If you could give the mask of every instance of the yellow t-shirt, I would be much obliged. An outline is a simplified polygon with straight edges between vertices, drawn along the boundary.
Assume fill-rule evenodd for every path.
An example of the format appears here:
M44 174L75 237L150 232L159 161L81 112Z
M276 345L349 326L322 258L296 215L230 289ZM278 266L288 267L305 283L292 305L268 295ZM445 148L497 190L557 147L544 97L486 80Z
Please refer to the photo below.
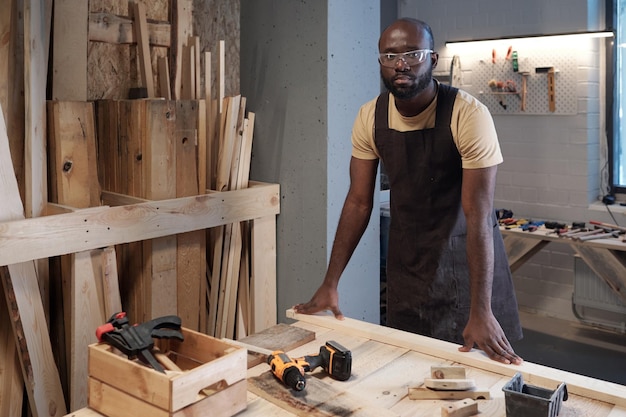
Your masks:
M492 117L485 105L466 92L460 90L457 94L453 108L451 122L451 129L454 141L461 155L462 167L468 169L484 168L500 164L503 159ZM376 159L380 157L374 142L374 129L376 98L362 105L353 125L352 136L352 156L361 159ZM390 94L389 105L389 128L399 131L409 131L433 128L435 124L437 98L421 113L412 117L404 117L396 110L394 96Z

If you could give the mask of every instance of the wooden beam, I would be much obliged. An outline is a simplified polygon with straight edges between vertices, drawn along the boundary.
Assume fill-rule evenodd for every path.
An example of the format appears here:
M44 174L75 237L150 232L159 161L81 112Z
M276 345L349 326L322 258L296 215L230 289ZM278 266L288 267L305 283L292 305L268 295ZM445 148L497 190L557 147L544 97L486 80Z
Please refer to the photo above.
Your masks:
M206 231L200 230L177 235L177 299L178 313L186 327L197 331L200 330L200 315L206 315L206 307L204 303L206 291L205 287L207 266L206 259ZM176 112L176 126L174 139L176 148L176 197L199 195L198 170L199 138L202 136L195 127L203 116L205 111L196 100L178 102Z
M20 352L19 357L31 409L35 417L65 415L66 409L60 378L55 363L47 330L47 326L34 263L30 262L15 263L9 266L0 268L0 273L5 299L9 309L15 340ZM12 166L3 113L0 108L0 194L4 197L0 200L2 221L24 219L23 207Z
M48 200L46 172L47 163L46 142L46 88L52 7L52 1L26 0L24 4L24 18L25 28L24 33L25 91L25 116L26 120L25 145L25 175L26 179L24 204L26 217L36 217L42 214Z
M88 345L96 342L95 329L106 322L108 318L104 316L102 278L102 249L79 252L71 255L71 295L70 300L66 300L71 305L71 319L69 323L71 327L70 383L70 411L87 406L88 393L87 389L88 377Z
M547 245L549 241L531 239L510 235L505 235L503 237L506 253L507 251L509 265L512 272L516 271L520 267L529 259L537 253Z
M145 4L140 0L130 2L133 12L133 18L136 37L140 71L142 86L146 88L149 98L155 98L154 82L151 59L150 48L148 37L148 33Z
M8 265L14 263L60 255L124 243L133 242L197 230L210 228L253 218L261 220L269 216L273 217L279 213L279 186L275 184L264 184L258 183L247 189L142 203L118 207L96 207L72 213L0 223L0 265ZM272 232L258 238L272 240Z
M49 101L48 106L48 130L49 158L51 178L50 200L54 202L77 208L83 208L99 206L101 191L97 176L96 145L96 135L93 103L84 101Z
M169 66L167 57L159 57L157 60L158 69L158 73L159 95L167 100L171 100L172 99L171 95L170 82Z
M16 348L8 307L4 296L0 296L0 415L5 416L21 416L23 400L23 389L24 385L20 368L20 364Z
M107 247L102 250L102 271L103 305L104 317L107 321L113 314L123 311L119 288L119 283L117 269L117 261L115 249L114 247Z
M249 333L255 333L261 331L276 324L277 320L276 288L276 217L264 216L259 216L252 221L251 265L252 265L250 290L251 296L252 324Z
M7 42L0 42L0 66L5 69L0 69L0 73L6 71L5 76L0 75L0 105L3 109L15 175L22 200L25 198L25 144L24 140L25 134L25 99L24 84L25 80L24 59L24 2L13 0L0 0L1 10L6 11L3 15L3 19L9 19L0 25L8 25L0 29L0 38Z
M0 0L0 10L4 10L0 15L0 39L8 40L0 43L0 108L3 112L2 116L9 126L18 108L21 113L24 105L14 101L12 95L19 85L23 85L23 70L20 75L21 83L16 83L14 79L15 73L15 68L22 59L18 59L18 55L14 53L18 31L20 27L16 11L18 2L11 0ZM23 401L23 381L8 309L4 295L0 297L0 416L17 416L21 414ZM21 179L22 171L23 147L10 146L13 159L13 167L18 168L19 172L15 176ZM10 136L17 136L22 140L22 135L14 135L7 125L7 131L0 134ZM23 122L14 124L20 125L23 130Z
M149 130L146 135L143 155L144 183L146 188L145 197L151 200L161 200L176 197L176 179L177 165L176 152L175 133L177 116L176 101L149 100L146 115L145 127ZM151 275L144 280L143 285L146 296L145 305L148 316L144 319L150 319L166 315L177 314L177 294L173 289L177 287L177 236L169 235L144 243L151 248L144 247L144 257L151 270Z
M170 8L171 15L170 20L172 27L172 35L169 58L170 66L170 73L173 79L172 96L175 99L181 99L182 73L183 48L188 39L192 34L193 18L192 13L193 9L192 4L192 0L172 0Z

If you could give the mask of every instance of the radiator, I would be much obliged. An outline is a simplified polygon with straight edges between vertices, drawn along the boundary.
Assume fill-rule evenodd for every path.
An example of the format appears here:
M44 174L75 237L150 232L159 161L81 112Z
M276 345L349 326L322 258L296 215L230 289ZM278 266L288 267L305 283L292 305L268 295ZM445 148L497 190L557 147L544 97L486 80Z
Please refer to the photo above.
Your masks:
M574 289L572 298L573 312L579 320L595 325L606 326L625 332L626 308L626 302L615 293L580 257L576 256L574 266ZM610 322L593 319L585 316L584 310L579 307L588 307L624 316L621 321Z

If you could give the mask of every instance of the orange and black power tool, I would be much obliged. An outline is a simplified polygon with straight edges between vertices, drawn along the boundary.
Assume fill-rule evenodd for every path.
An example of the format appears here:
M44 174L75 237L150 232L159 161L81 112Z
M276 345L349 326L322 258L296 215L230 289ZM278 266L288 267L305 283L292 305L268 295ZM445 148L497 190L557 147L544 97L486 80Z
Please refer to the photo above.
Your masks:
M288 387L298 391L304 390L306 383L304 376L304 369L286 354L282 351L275 351L267 356L267 362L270 366L271 370L275 377L285 384Z
M303 368L305 372L310 372L320 366L333 378L340 381L345 381L349 379L351 375L352 356L350 351L337 342L328 340L325 345L321 346L318 354L305 356L301 358L298 358L294 361Z
M293 359L282 351L275 351L267 357L267 363L270 365L272 373L287 386L297 391L302 391L306 387L305 372L309 372L321 366L331 377L337 380L344 381L350 378L351 374L352 357L350 351L335 341L327 341L325 345L321 346L318 354L305 356L301 358Z

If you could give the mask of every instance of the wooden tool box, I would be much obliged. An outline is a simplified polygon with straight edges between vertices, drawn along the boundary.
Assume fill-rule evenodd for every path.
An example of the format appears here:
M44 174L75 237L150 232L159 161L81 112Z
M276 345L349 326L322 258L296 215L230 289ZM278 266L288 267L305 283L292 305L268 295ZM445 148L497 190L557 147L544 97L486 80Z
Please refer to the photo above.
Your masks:
M169 417L232 416L246 408L247 392L246 374L247 370L247 350L224 342L210 336L183 328L184 341L172 340L159 340L161 355L166 355L166 359L159 359L162 363L171 361L172 365L164 374L115 352L113 347L105 343L96 343L89 346L89 407L108 417L134 417L138 416Z

